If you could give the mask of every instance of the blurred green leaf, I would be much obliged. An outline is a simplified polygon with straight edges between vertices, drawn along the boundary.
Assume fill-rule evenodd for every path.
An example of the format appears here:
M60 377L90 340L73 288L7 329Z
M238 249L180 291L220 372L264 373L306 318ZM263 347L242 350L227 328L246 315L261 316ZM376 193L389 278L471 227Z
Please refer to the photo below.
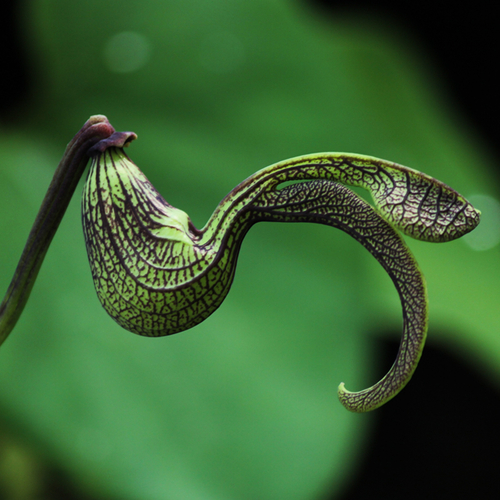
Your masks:
M355 465L373 416L348 414L336 400L335 388L342 379L354 391L374 382L370 334L375 328L393 330L400 324L400 305L388 279L364 249L336 230L306 225L259 225L245 239L233 289L219 311L192 331L161 339L140 338L122 330L107 317L94 294L83 241L77 196L73 201L50 250L21 321L0 352L0 408L61 464L84 490L123 499L312 499L333 488L339 489ZM264 166L295 155L321 151L350 151L386 158L426 172L466 195L483 193L499 197L486 160L468 140L469 132L453 123L415 49L390 34L391 28L343 17L327 23L298 3L283 0L238 2L217 1L67 2L53 0L27 4L26 27L41 74L38 99L21 129L3 131L0 140L0 290L6 289L40 202L66 144L91 114L105 113L117 130L134 130L140 137L127 152L170 203L188 212L197 226L202 226L221 198L240 181ZM446 341L461 346L498 374L500 351L497 247L480 253L459 241L441 245L409 242L428 280L432 325L445 325Z

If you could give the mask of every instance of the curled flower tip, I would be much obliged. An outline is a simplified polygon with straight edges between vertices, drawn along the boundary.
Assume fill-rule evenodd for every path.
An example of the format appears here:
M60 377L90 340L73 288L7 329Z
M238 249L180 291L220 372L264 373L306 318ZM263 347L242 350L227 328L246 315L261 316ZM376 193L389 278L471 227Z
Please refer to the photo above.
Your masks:
M376 386L357 392L352 392L345 389L345 385L343 382L338 385L338 396L341 403L347 410L357 413L364 413L378 408L384 404L396 394L395 392L392 396L377 394L378 391L374 390Z
M366 397L368 390L357 392L353 392L346 390L344 382L339 384L337 392L339 400L344 407L348 410L352 412L358 413L362 413L370 411L379 407L383 403L376 405L367 405Z
M347 391L343 382L339 384L337 393L341 403L347 410L357 413L365 413L376 409L382 406L397 395L405 386L409 381L416 367L416 362L410 372L405 374L401 377L394 376L394 371L390 370L388 374L380 381L367 389L356 392Z

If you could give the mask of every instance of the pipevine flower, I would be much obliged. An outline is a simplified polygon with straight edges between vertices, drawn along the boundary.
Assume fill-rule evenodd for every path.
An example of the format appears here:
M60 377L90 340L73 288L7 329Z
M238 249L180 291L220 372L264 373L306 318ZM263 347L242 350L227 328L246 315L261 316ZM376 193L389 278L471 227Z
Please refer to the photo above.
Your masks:
M168 204L122 149L137 137L132 132L116 133L103 116L91 118L69 146L42 206L10 288L0 308L0 340L4 339L13 327L25 304L44 255L71 196L66 190L64 200L58 206L58 190L68 183L74 189L90 154L92 161L82 197L82 220L92 276L99 300L111 317L124 328L136 334L155 337L177 333L201 323L219 307L229 291L234 276L239 251L245 235L254 224L261 221L319 223L340 229L359 241L379 262L392 279L401 300L403 317L403 334L397 358L387 374L373 386L360 392L348 392L341 383L337 395L348 410L360 412L373 410L394 397L409 381L421 356L427 332L428 314L426 287L421 271L398 231L420 240L438 242L456 239L478 226L480 213L453 189L427 175L391 162L363 155L340 153L311 154L283 161L260 170L238 185L221 201L205 227L197 230L186 213ZM363 187L371 193L374 203L373 207L346 186Z

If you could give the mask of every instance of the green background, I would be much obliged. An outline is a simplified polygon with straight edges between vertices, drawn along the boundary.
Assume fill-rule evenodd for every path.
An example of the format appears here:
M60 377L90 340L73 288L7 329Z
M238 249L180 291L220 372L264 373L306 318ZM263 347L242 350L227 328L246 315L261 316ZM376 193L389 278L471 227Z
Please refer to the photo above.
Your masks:
M463 120L454 112L418 50L390 23L344 16L327 20L298 2L279 0L84 1L45 0L26 4L24 24L33 64L39 69L36 93L29 107L11 126L2 125L0 140L0 293L6 290L30 228L64 147L91 114L106 114L116 130L133 130L140 137L127 151L164 197L202 227L224 194L259 168L292 156L323 151L346 151L381 157L424 171L477 201L485 222L469 238L441 245L408 241L428 281L432 341L451 346L498 383L500 362L500 309L498 305L498 180L492 175L492 160ZM365 249L337 230L309 225L261 224L252 229L244 242L233 288L220 309L200 326L175 336L158 339L142 338L121 330L102 310L94 293L80 224L80 185L48 253L29 302L14 332L0 350L0 400L4 483L15 489L17 473L26 489L36 490L38 469L29 460L48 460L60 467L83 494L119 499L320 499L328 491L341 491L361 460L375 416L349 414L336 399L336 385L343 380L349 390L358 390L374 383L379 372L373 333L400 329L400 304L389 280ZM22 446L35 448L34 459Z

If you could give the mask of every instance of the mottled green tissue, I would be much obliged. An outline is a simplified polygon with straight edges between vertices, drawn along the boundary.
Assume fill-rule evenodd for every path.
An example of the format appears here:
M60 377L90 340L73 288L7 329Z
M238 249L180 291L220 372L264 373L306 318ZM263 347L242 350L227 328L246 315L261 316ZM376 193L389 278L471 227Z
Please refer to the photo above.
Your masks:
M22 318L0 351L0 407L6 427L14 426L69 474L81 490L108 498L152 500L268 499L309 500L341 489L359 466L373 416L348 414L336 399L336 386L343 380L352 391L376 382L373 333L400 329L400 308L394 289L373 258L348 236L330 228L307 225L260 224L253 228L244 242L233 288L220 309L200 326L169 338L141 338L118 328L103 310L94 292L81 229L79 188L55 237ZM468 130L452 120L452 113L434 89L433 76L420 53L390 25L344 16L323 17L295 1L276 0L218 1L43 1L25 4L24 27L38 81L33 103L14 127L2 127L0 139L0 295L6 289L47 186L66 145L91 114L106 114L117 130L133 130L140 137L126 151L168 201L189 214L197 226L202 227L221 198L238 183L262 167L288 157L322 151L345 151L377 156L413 167L441 180L465 195L499 196L497 179L492 176L488 156L468 140ZM488 367L497 381L500 362L500 327L498 246L479 252L462 240L444 244L409 243L429 283L430 326L441 332L442 339Z

